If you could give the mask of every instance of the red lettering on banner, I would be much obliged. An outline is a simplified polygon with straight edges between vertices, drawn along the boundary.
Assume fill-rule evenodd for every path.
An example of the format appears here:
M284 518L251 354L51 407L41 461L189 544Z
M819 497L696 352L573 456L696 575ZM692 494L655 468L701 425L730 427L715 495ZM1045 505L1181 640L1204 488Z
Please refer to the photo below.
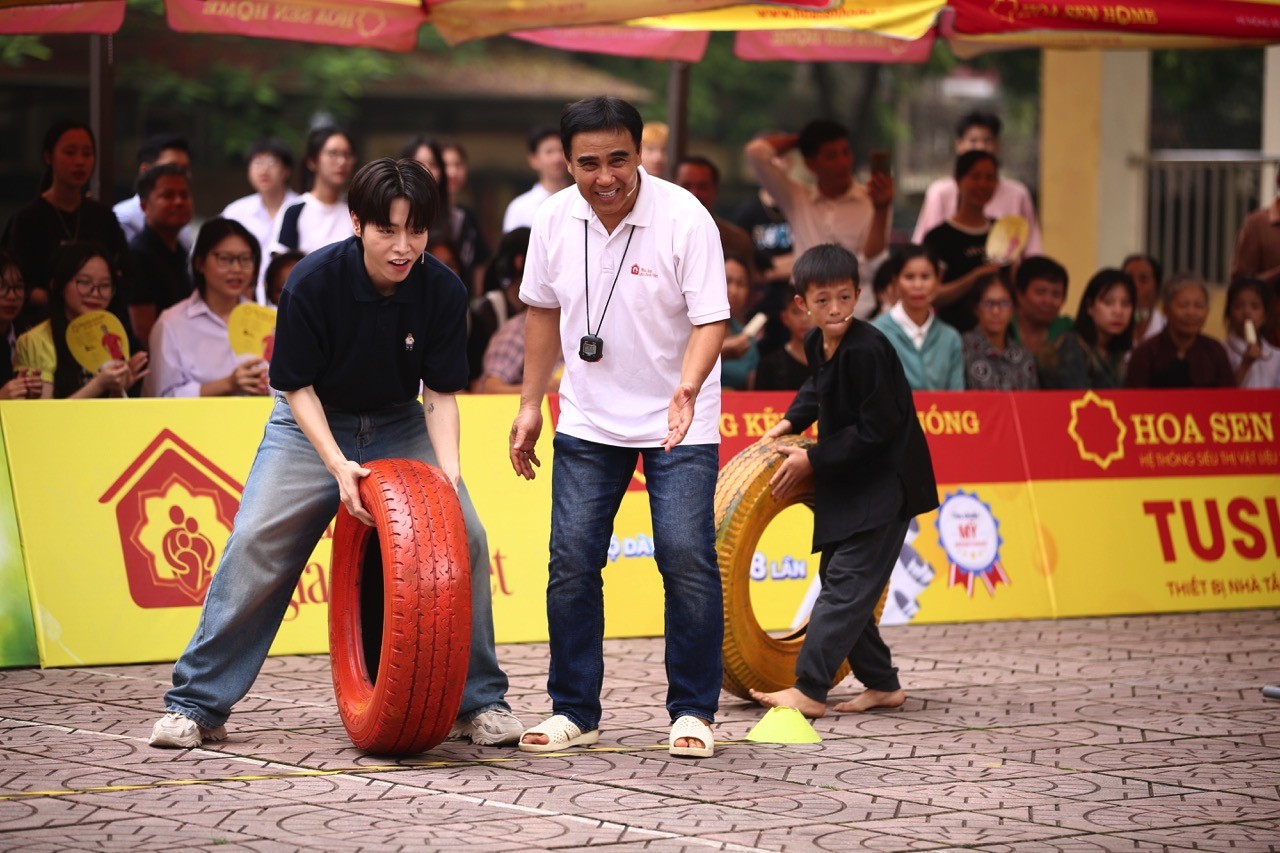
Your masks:
M1174 527L1170 517L1180 516L1187 544L1196 557L1207 562L1215 562L1225 556L1227 543L1219 501L1211 498L1203 501L1208 540L1203 539L1195 502L1190 500L1172 501L1149 501L1142 504L1143 513L1154 519L1164 562L1175 563L1179 556L1173 540ZM1237 497L1228 502L1226 510L1226 525L1234 535L1230 540L1231 549L1245 560L1259 560L1266 555L1269 543L1276 557L1280 557L1280 504L1276 497L1266 497L1261 508L1249 498ZM1267 524L1265 529L1253 523L1265 512Z
M1209 499L1205 502L1207 523L1210 531L1210 543L1206 546L1201 540L1195 509L1192 502L1188 500L1181 501L1180 505L1189 544L1192 550L1200 559L1213 562L1220 559L1225 551L1225 544L1223 540L1221 521L1218 512L1218 503L1216 499Z
M317 562L308 562L296 586L294 594L289 603L287 612L284 618L285 623L291 621L298 616L303 605L320 603L327 604L329 600L328 580L327 573L324 566Z
M1165 562L1174 562L1176 557L1173 545L1169 522L1169 516L1173 513L1175 508L1172 501L1152 501L1143 503L1143 510L1146 515L1155 515L1158 534L1160 539L1163 558Z
M1261 530L1245 519L1246 513L1256 518L1259 509L1250 501L1243 498L1235 498L1227 505L1228 522L1233 528L1246 537L1251 544L1245 546L1242 539L1233 539L1233 547L1244 559L1257 560L1266 553L1266 541Z
M499 594L507 596L511 596L513 593L512 589L507 585L507 580L505 570L503 564L503 555L499 550L495 550L491 559L490 574L492 593L496 595Z

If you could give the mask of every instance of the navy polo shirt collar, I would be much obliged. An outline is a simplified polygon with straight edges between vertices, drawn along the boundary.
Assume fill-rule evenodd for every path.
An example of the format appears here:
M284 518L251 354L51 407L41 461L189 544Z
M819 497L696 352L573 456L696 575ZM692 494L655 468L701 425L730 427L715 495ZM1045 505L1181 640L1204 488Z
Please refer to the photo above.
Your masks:
M351 236L346 250L348 261L353 270L353 293L356 301L373 303L387 301L403 304L409 304L419 301L419 295L415 291L411 277L398 284L392 294L386 295L379 292L373 284L365 266L362 241L358 237Z

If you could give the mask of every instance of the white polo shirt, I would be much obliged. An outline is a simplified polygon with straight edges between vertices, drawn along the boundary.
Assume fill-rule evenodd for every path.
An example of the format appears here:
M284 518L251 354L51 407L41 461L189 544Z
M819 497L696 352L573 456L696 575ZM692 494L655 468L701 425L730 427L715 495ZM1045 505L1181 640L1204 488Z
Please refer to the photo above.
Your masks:
M679 382L686 347L694 326L729 319L723 256L718 228L701 203L683 188L648 175L641 167L637 203L610 235L575 185L558 192L541 205L535 217L520 293L522 301L533 306L560 310L560 332L565 371L559 388L561 409L557 431L585 440L625 447L659 446L668 435L667 410ZM684 444L719 444L720 365L718 359L697 396L693 421ZM588 363L579 357L579 343L588 330L587 305L589 294L591 331L603 340L603 359ZM601 319L616 273L617 285Z
M509 204L504 214L503 227L504 234L521 227L531 227L536 213L543 202L552 195L540 182L534 184L531 189L513 199Z
M275 233L275 218L268 212L260 194L254 193L229 203L222 211L221 216L239 222L257 239L260 247L261 257L256 293L256 301L260 304L266 304L264 283L266 267L270 264L271 257L268 251ZM298 194L291 189L286 188L284 199L280 210L286 209L298 200Z

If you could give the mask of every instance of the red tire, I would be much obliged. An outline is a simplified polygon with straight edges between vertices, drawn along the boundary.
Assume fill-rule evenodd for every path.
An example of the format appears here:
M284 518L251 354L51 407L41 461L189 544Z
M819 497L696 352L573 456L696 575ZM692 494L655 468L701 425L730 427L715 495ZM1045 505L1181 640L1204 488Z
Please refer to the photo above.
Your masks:
M471 628L471 585L468 541L458 496L446 476L434 467L413 460L384 459L367 464L372 473L360 482L359 495L364 508L375 518L375 527L366 526L340 507L333 538L329 618L331 662L337 705L352 744L370 753L394 755L413 754L433 747L445 739L460 709L468 666ZM370 548L376 530L377 549Z

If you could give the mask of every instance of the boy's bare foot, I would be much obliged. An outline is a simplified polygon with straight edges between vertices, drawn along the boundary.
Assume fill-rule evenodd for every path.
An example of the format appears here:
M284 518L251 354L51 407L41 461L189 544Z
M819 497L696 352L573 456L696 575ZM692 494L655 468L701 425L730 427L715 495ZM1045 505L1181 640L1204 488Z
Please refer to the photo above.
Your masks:
M852 700L837 704L834 709L838 713L859 713L878 708L896 708L902 706L905 701L906 695L902 689L889 692L868 689Z
M812 719L823 717L827 711L825 703L813 699L795 688L789 688L779 691L766 693L752 689L750 693L753 699L758 703L768 708L781 707L787 707L799 710L806 717Z

